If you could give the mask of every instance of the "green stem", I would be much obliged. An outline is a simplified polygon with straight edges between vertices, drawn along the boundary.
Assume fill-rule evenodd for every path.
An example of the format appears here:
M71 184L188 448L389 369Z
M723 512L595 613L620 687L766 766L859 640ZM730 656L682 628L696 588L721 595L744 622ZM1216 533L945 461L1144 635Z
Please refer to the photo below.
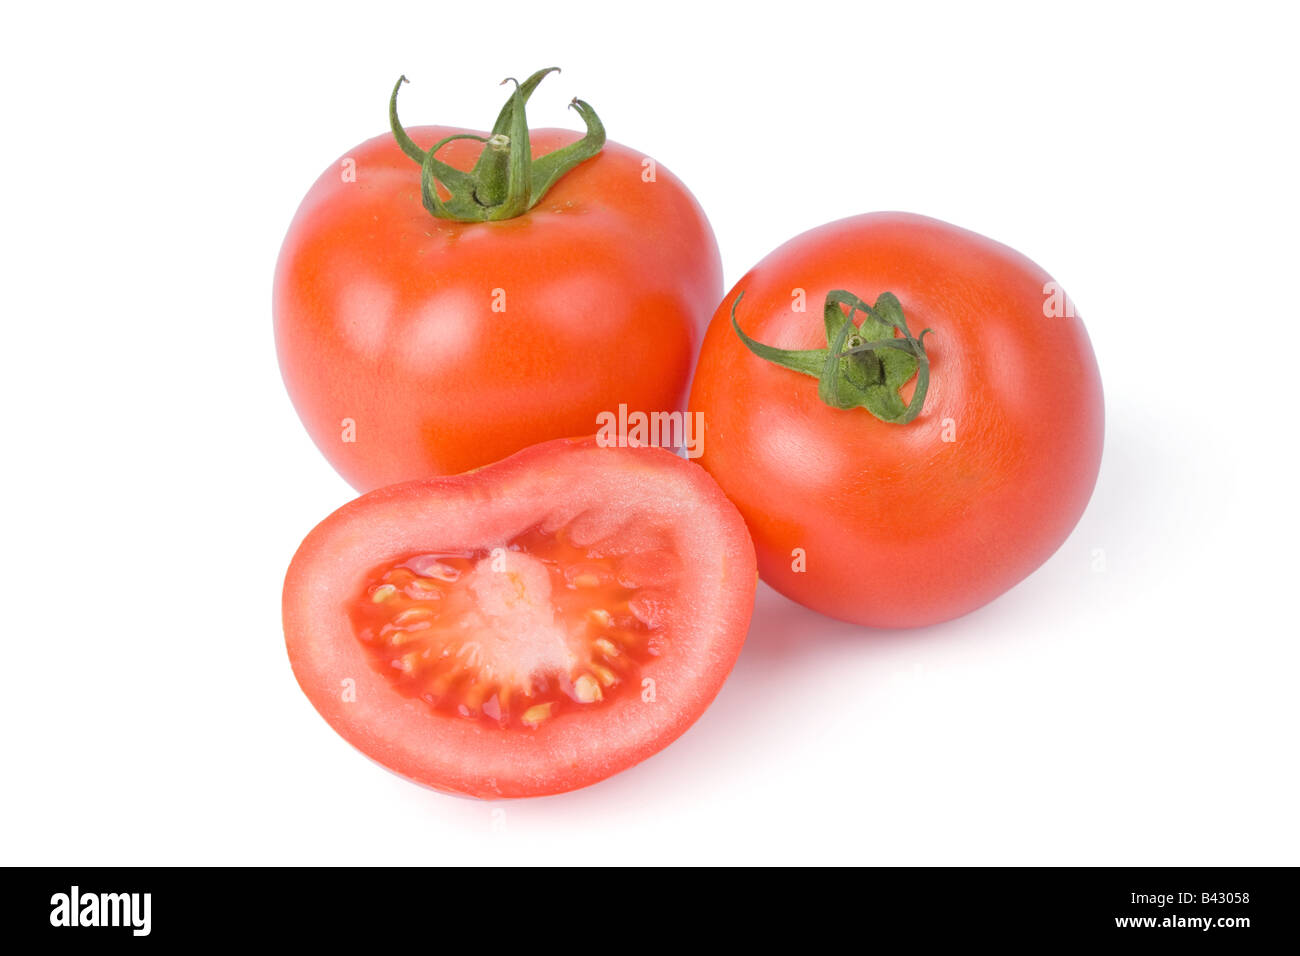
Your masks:
M928 391L931 365L923 343L929 328L914 338L909 331L900 302L892 293L881 293L873 307L845 290L832 290L826 297L823 311L827 348L806 350L782 350L754 340L740 328L736 313L744 292L735 297L731 310L732 325L744 345L761 359L817 379L819 399L836 409L864 408L877 418L891 424L908 424L921 413ZM905 405L898 390L915 376L916 383L911 400ZM865 313L861 326L853 322L858 312Z
M407 77L401 76L392 90L389 103L389 119L394 138L404 154L420 165L424 207L435 217L465 222L496 221L520 216L537 204L563 175L600 152L606 140L604 126L589 105L575 98L570 104L584 121L586 133L580 140L533 160L525 110L528 99L544 77L559 68L549 68L536 72L521 84L512 78L502 82L514 84L512 95L500 112L489 138L466 133L448 137L426 152L413 141L398 119L397 96ZM435 158L445 144L456 139L473 139L485 144L472 172L461 171ZM444 201L439 194L439 185L451 196Z
M505 134L495 134L488 138L475 171L478 176L478 181L473 190L474 198L479 205L486 207L498 206L504 201L509 191L510 179L510 137Z

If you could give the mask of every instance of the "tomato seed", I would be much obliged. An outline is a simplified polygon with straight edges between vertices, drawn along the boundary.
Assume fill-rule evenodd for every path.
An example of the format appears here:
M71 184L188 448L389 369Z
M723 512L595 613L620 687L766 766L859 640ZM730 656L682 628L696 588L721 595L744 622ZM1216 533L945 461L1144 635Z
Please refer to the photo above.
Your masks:
M535 705L527 709L522 716L522 721L525 725L536 727L543 721L550 717L554 705L550 702L547 703Z
M582 674L574 683L574 695L581 703L591 703L601 700L603 696L601 689L595 678L588 674Z

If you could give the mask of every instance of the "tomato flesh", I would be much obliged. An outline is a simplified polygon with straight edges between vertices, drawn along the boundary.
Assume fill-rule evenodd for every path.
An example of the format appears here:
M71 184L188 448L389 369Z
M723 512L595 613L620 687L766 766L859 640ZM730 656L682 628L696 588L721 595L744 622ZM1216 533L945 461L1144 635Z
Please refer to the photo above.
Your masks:
M667 552L638 550L617 556L574 544L564 527L549 533L538 526L501 547L456 553L418 554L377 570L349 608L355 633L368 650L372 665L389 679L400 694L420 698L436 710L497 726L533 728L568 711L595 707L639 684L640 664L659 653L664 624L652 591L642 595L644 582L673 583Z

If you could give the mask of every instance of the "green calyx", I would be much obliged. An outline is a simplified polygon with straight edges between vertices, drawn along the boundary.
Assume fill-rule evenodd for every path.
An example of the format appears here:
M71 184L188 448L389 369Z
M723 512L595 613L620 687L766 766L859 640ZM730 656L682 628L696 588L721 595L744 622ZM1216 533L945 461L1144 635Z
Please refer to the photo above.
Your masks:
M512 95L503 107L488 138L466 133L444 138L426 152L413 141L399 122L396 106L397 97L406 76L400 77L391 94L389 108L390 127L402 151L420 165L423 206L435 217L464 222L495 221L517 217L532 208L565 173L598 154L605 144L605 128L589 104L576 98L569 104L585 122L586 132L582 139L533 160L524 105L544 77L559 68L549 68L537 71L522 84L510 77L502 83L514 83ZM480 157L471 172L460 171L437 159L436 154L450 141L467 138L485 144ZM439 183L451 196L445 200L438 194Z
M736 311L744 293L738 295L732 305L731 318L734 329L747 348L760 358L819 380L818 397L828 405L836 409L864 408L881 421L903 425L915 419L922 409L929 386L930 364L922 341L930 329L923 330L917 338L910 334L899 299L890 292L881 293L873 307L846 290L829 291L823 306L827 348L808 350L782 350L761 343L747 336L737 322ZM911 401L905 405L898 390L915 375L917 381ZM864 316L860 326L853 321L860 311Z

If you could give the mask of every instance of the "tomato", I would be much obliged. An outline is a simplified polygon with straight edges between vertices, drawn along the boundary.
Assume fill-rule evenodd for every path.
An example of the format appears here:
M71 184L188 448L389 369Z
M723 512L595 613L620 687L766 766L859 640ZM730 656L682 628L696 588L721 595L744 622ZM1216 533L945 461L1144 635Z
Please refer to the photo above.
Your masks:
M288 652L297 681L321 715L357 749L394 771L435 789L486 798L532 796L566 791L599 781L656 753L686 730L714 699L742 647L758 580L753 550L741 517L702 468L659 448L605 448L590 439L546 442L478 472L406 483L368 493L330 515L305 538L287 572L282 609Z
M647 412L682 408L698 343L722 289L720 261L712 231L697 202L678 179L637 151L602 139L603 150L565 172L528 211L490 222L435 218L422 203L422 167L387 133L358 145L320 176L299 207L282 246L274 281L273 312L280 367L291 399L315 443L343 477L359 490L480 467L541 440L594 433L597 413L627 407ZM568 129L522 129L535 166L580 138ZM470 171L493 145L456 138L436 152L450 170ZM425 125L408 131L418 152L451 136L488 135L457 128ZM546 71L525 82L525 97ZM589 107L575 100L590 128ZM498 126L509 128L508 105Z
M762 578L782 593L830 616L873 627L911 627L948 620L984 605L1029 575L1063 543L1089 501L1098 471L1103 441L1103 399L1097 364L1083 324L1049 275L1018 252L982 236L933 219L903 213L878 213L841 220L802 234L771 253L741 279L718 310L704 340L689 407L703 416L703 464L741 511L753 536Z

